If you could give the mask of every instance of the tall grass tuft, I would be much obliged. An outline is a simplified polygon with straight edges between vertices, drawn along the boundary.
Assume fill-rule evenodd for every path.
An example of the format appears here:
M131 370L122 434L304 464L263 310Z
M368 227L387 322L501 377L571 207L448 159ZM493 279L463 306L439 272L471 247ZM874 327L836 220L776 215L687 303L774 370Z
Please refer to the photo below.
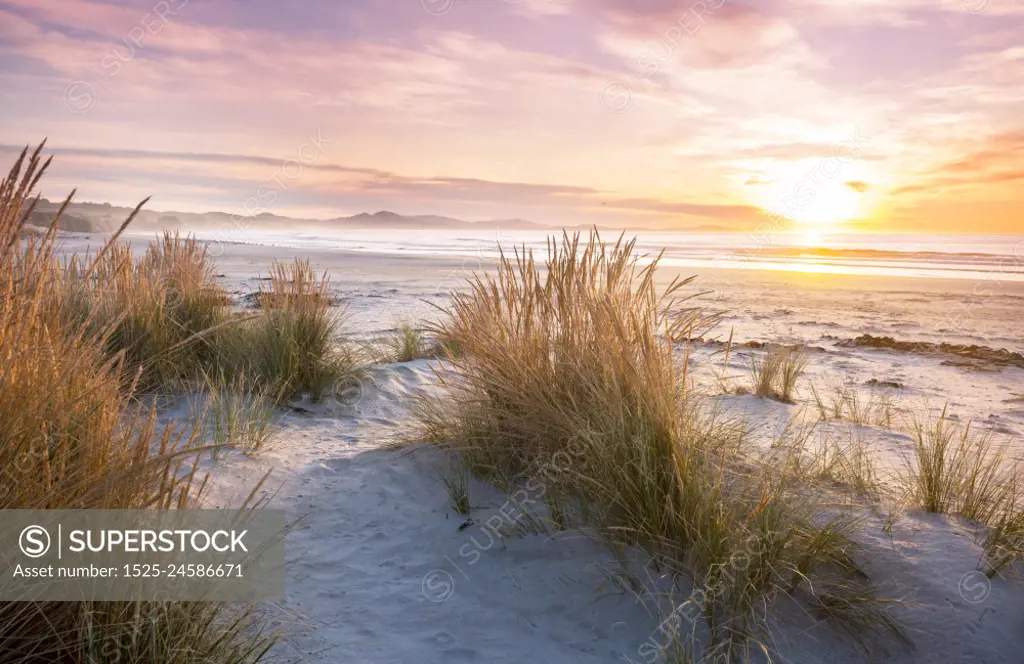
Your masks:
M1016 502L1012 505L1008 505L990 524L991 529L984 540L984 547L987 563L986 575L991 577L1012 566L1015 561L1024 557L1024 513Z
M230 379L222 373L215 378L207 377L207 399L203 413L204 424L214 445L221 446L235 445L244 455L254 456L274 442L277 432L272 421L274 403L278 401L266 386L255 384L242 373Z
M989 433L975 434L969 425L961 427L947 418L944 409L942 415L930 423L915 421L913 430L916 467L910 478L920 504L928 512L956 514L984 524L993 523L1015 501L1018 491L1019 475L1007 460L1005 447L995 445L992 437Z
M398 362L408 362L436 355L436 349L432 348L425 338L423 330L417 327L408 320L401 320L386 341L386 346L388 350L389 361Z
M824 482L845 487L855 496L877 502L883 497L884 482L867 443L860 431L851 426L848 439L834 436L827 431L812 441L811 437L814 432L814 427L805 431L788 448L789 456L785 461L795 474L809 482Z
M380 337L366 344L367 354L375 363L402 363L422 359L435 359L444 358L450 355L458 355L461 351L453 341L437 336L437 327L429 323L418 323L408 319L402 318L396 321L395 326Z
M56 225L71 196L66 200L45 234L26 236L22 231L37 202L29 197L50 162L41 162L42 144L31 154L24 150L0 186L0 470L0 509L115 508L167 508L191 506L199 495L195 462L204 449L198 445L196 430L158 425L156 410L127 388L146 367L127 359L130 347L145 340L137 336L113 353L126 320L148 307L125 298L129 283L106 284L100 280L130 273L116 262L125 258L112 239L91 261L68 267L55 258ZM5 660L29 663L118 661L127 662L257 662L275 638L262 631L254 613L216 604L135 602L50 603L11 603L0 600L0 652ZM148 284L133 292L147 297L167 290ZM155 301L144 317L168 306ZM205 660L189 657L188 652L208 654Z
M470 481L468 469L455 458L449 457L447 467L440 467L438 473L447 491L452 508L460 515L468 515L471 510L469 485Z
M760 355L752 354L750 360L750 370L752 382L752 390L758 397L770 397L786 403L792 403L797 383L809 363L800 347L789 347L777 346L769 349Z
M909 645L911 643L905 629L893 616L891 612L892 607L901 603L897 600L886 599L879 596L869 584L856 583L831 584L824 588L822 593L815 598L814 605L817 613L841 626L866 652L871 652L866 637L871 634L886 633L897 640Z
M450 383L458 398L422 402L421 422L428 437L459 450L465 463L479 474L524 477L539 473L555 454L563 455L575 472L559 474L558 480L586 493L613 492L600 498L610 518L612 512L645 523L644 530L659 537L673 534L679 523L672 517L677 437L682 429L680 412L682 383L673 354L673 339L681 339L705 321L694 309L670 322L667 307L687 282L672 283L664 299L656 293L653 264L643 268L637 265L632 242L621 242L610 248L595 240L582 244L578 236L565 236L561 245L552 243L545 276L530 254L503 257L496 280L478 276L468 292L455 294L449 320L443 323L439 335L456 342L465 354L452 365L460 380ZM445 405L459 404L455 412Z
M986 563L983 568L988 576L993 576L1010 567L1024 555L1024 513L1021 502L1022 478L1019 466L1009 457L1007 444L996 444L990 432L974 433L970 424L962 427L948 419L945 410L932 422L914 421L913 426L916 465L908 476L909 492L927 512L957 514L986 526L983 542Z
M846 420L859 426L873 425L888 428L893 427L893 416L897 408L897 399L895 391L870 392L867 397L863 396L856 386L839 384L821 391L812 383L810 390L819 415L819 419L823 421L831 419Z
M271 272L270 288L259 292L256 298L263 312L254 319L225 329L216 346L223 355L219 362L233 373L243 372L256 378L269 391L284 400L305 393L314 401L320 400L333 383L355 372L356 360L347 341L339 336L345 312L334 306L329 294L329 279L326 273L318 277L308 260L297 260L291 263L275 263Z
M91 263L74 256L64 265L61 312L66 322L72 325L87 322L92 332L105 334L104 348L108 356L119 356L131 375L138 374L140 388L147 389L188 381L211 363L216 354L204 337L206 332L224 322L228 297L215 281L213 265L207 254L206 246L191 238L182 238L176 233L167 233L150 245L140 260L135 260L128 245L111 243Z
M463 350L436 370L447 392L421 398L417 408L418 437L455 451L474 474L514 485L523 484L572 507L573 524L595 528L617 546L639 546L655 557L666 578L690 577L704 595L698 616L706 625L705 651L738 658L755 642L768 649L764 608L775 596L811 587L803 581L827 569L854 574L853 521L822 519L783 467L759 466L744 451L742 426L707 409L686 388L687 340L704 332L717 320L688 305L687 278L659 287L655 278L659 260L641 262L632 240L605 244L595 232L588 238L564 233L560 241L549 240L547 260L541 266L530 251L502 254L495 275L475 275L437 325L437 333Z

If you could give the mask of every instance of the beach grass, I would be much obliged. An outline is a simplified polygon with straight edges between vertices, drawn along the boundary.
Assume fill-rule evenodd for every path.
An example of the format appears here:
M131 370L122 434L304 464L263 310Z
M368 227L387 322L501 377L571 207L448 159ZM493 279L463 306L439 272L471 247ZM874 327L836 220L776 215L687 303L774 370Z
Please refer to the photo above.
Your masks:
M436 329L432 324L405 318L399 318L392 329L365 344L366 354L376 363L403 363L423 359L441 359L451 355L458 355L460 351L457 345L450 341L436 336Z
M1024 558L1024 511L1016 500L1013 505L1001 511L989 525L990 529L986 536L983 544L986 558L985 572L987 576L992 577L1012 567L1016 561Z
M188 391L207 388L206 376L246 376L256 390L276 395L279 402L302 395L318 401L333 383L354 371L357 359L342 334L344 312L330 297L328 275L317 273L307 260L272 264L269 285L256 293L257 313L246 316L231 311L232 300L216 281L216 268L204 243L166 231L136 259L127 243L112 242L90 262L89 257L71 256L56 274L62 284L57 294L61 316L70 325L81 323L92 335L102 337L105 355L120 362L140 391Z
M470 475L467 468L453 456L448 456L447 465L439 468L438 473L449 497L450 504L457 514L468 515L471 510L469 485L470 481Z
M201 418L202 424L213 444L219 447L234 446L247 456L253 456L272 445L279 433L273 422L273 405L281 400L272 392L268 386L250 381L243 373L230 378L222 373L215 377L206 377L206 399Z
M391 360L395 362L407 362L428 357L432 357L436 355L425 337L423 330L410 321L401 320L386 341Z
M930 420L919 419L913 420L914 459L905 476L907 494L927 512L958 515L984 526L982 541L985 558L981 567L989 577L1011 568L1024 555L1024 505L1021 500L1024 482L1018 462L1014 461L1007 444L998 442L990 431L976 432L970 423L963 426L948 418L945 407L940 415Z
M334 385L352 378L357 372L358 358L353 345L344 335L345 309L335 304L330 294L329 276L325 272L318 274L308 260L297 259L286 263L275 262L271 269L269 287L262 287L254 296L259 309L254 315L238 317L232 324L220 326L209 340L215 355L209 370L215 374L246 375L260 393L273 395L277 404L302 396L317 402L329 393Z
M251 361L257 376L274 391L287 398L303 393L318 402L336 381L354 373L357 362L349 346L339 335L345 314L344 310L334 306L329 294L329 277L325 271L318 276L308 260L297 259L289 263L275 263L271 272L271 288L261 292L263 315L250 324L246 341L251 345L241 351Z
M903 603L899 600L884 598L869 584L854 582L827 586L815 600L813 604L816 613L826 619L842 627L846 632L866 653L870 653L869 637L873 635L887 635L910 646L911 641L904 626L893 616L892 609Z
M118 357L141 390L170 386L193 377L213 360L215 352L203 338L203 333L224 322L229 298L213 279L214 267L205 247L193 238L183 238L175 233L166 233L152 243L141 258L135 259L128 244L112 242L94 258L73 256L62 267L61 310L68 324L85 323L91 331L104 337L104 348L108 356Z
M657 259L640 261L633 241L602 242L596 231L588 237L577 234L549 240L547 260L540 264L530 251L502 254L495 275L477 274L453 300L434 332L457 343L463 352L437 369L444 395L424 395L417 405L418 437L457 453L473 474L503 483L539 487L544 496L558 496L562 516L596 531L616 546L638 547L656 559L666 577L688 578L703 593L698 617L705 626L702 650L736 658L751 648L770 648L770 628L763 612L780 595L816 594L811 580L859 573L852 536L860 521L841 516L828 518L817 508L813 493L785 464L758 463L746 449L744 427L711 409L687 389L688 340L699 336L718 320L692 305L688 278L661 286L656 282ZM797 350L768 354L772 366L771 395L789 399L806 362Z
M892 428L897 420L898 405L897 392L892 389L887 389L880 391L871 391L866 397L855 385L839 384L820 389L812 383L810 389L815 406L819 415L819 419L823 421L831 419L848 421L859 426L877 426L885 428Z
M773 346L760 354L752 353L750 359L750 371L753 393L760 397L769 397L785 403L793 403L797 383L810 361L804 356L802 347Z
M930 421L917 420L913 424L914 454L916 463L909 476L912 488L922 508L928 512L959 515L984 524L993 523L1015 503L1019 489L1020 475L1009 459L1005 445L997 445L993 436L987 432L975 432L970 424L962 426L947 418L944 409L940 416Z
M210 449L201 442L198 431L186 425L159 425L154 403L134 388L177 376L184 359L170 360L167 365L153 364L140 349L171 355L210 312L205 297L188 299L207 283L180 282L181 293L171 295L173 284L160 283L156 275L170 274L163 260L169 253L204 263L195 246L170 237L144 262L130 264L113 239L96 256L69 267L56 259L56 229L60 211L45 234L25 236L23 228L38 200L30 197L50 163L41 159L42 144L33 152L24 151L0 185L0 469L0 509L52 509L65 508L168 509L195 505L204 486L196 471L199 456ZM116 661L136 663L217 661L242 663L259 661L276 638L251 608L178 602L3 602L0 597L0 650L4 660L31 663ZM167 335L154 340L145 336L147 330Z
M874 503L881 499L885 482L879 470L865 438L857 428L851 426L845 433L819 428L817 424L794 418L786 426L778 442L772 445L784 451L785 456L775 458L773 462L785 465L789 471L804 481L812 483L825 483L834 487L841 487L857 498L865 498Z

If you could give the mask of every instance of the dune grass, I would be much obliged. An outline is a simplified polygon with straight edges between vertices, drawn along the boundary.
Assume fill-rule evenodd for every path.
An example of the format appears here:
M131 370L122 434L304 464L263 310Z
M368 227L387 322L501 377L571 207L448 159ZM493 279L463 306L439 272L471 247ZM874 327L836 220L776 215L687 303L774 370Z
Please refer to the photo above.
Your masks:
M176 233L166 233L151 245L137 261L126 244L113 243L93 259L73 256L64 264L60 277L63 282L61 311L68 324L85 323L95 333L104 333L104 350L110 357L119 356L131 376L137 375L140 389L151 389L187 381L210 364L215 353L202 337L204 332L224 322L229 298L215 282L213 265L204 246L192 238L182 238Z
M897 410L897 393L892 390L872 391L865 397L855 385L839 384L821 390L812 383L810 387L815 406L822 421L832 419L848 421L859 426L876 426L887 428L893 427Z
M158 426L156 409L129 387L150 369L135 352L138 343L153 343L126 331L125 322L138 314L140 328L150 324L149 315L169 310L168 285L113 283L113 289L99 279L127 276L129 268L116 263L125 256L110 243L90 261L67 267L55 258L56 229L60 211L46 234L27 237L21 232L36 203L30 196L50 161L41 162L42 144L33 153L23 152L0 185L0 469L0 509L115 508L168 508L194 505L202 486L195 474L197 457L208 449L200 444L197 432L187 426ZM215 604L139 602L13 603L0 600L0 650L4 660L27 663L77 662L176 663L207 661L247 663L259 661L276 638L250 609ZM130 291L153 300L137 304L123 298ZM112 301L127 307L119 313Z
M455 458L449 456L447 465L438 469L439 476L449 496L449 501L453 509L460 515L468 515L471 510L469 487L469 470Z
M530 256L504 257L496 283L477 279L468 293L456 293L450 319L443 324L442 335L459 342L465 358L456 362L459 381L451 384L458 398L422 402L421 419L427 437L459 449L465 463L479 475L516 477L536 474L555 453L563 454L579 473L557 473L559 482L587 485L601 473L628 473L606 485L622 491L620 495L608 496L608 510L638 512L653 519L648 529L662 536L676 527L670 516L671 471L675 464L672 442L679 428L680 387L670 341L651 332L667 322L655 291L652 268L638 275L631 264L632 244L620 245L610 252L596 243L584 247L577 236L554 248L545 279ZM698 322L695 316L672 327L678 335ZM456 402L462 405L454 414L443 405ZM605 463L620 455L623 463Z
M959 515L981 523L991 523L1015 501L1020 479L1018 471L1008 460L1005 446L996 444L990 433L974 433L970 424L962 427L947 418L944 409L942 414L931 422L915 421L913 431L916 467L909 477L921 507L929 512Z
M401 320L385 340L386 355L389 361L396 362L408 362L419 359L437 356L437 349L431 345L424 334L424 330L408 320Z
M437 325L438 336L455 341L464 352L437 369L445 393L421 398L417 408L418 436L457 453L473 474L559 498L561 518L596 531L616 546L639 547L657 560L663 578L689 578L703 594L698 613L702 651L738 657L752 647L770 649L768 608L779 595L815 594L811 578L862 574L853 561L856 520L825 515L787 467L756 463L746 451L742 427L708 410L687 388L688 341L716 322L691 305L685 288L691 280L676 280L661 289L655 281L657 261L640 263L632 240L606 245L595 232L588 239L576 234L549 241L547 262L538 265L531 252L502 255L495 276L475 275ZM797 354L787 356L789 392L801 361Z
M760 354L750 354L750 371L752 383L752 392L760 397L769 397L787 403L793 403L797 382L809 363L808 359L804 357L802 348L796 347L775 346Z
M864 439L857 431L851 429L849 439L846 443L834 442L829 450L824 452L823 464L827 475L851 488L855 494L876 502L881 498L883 487L883 480Z
M751 353L749 369L751 380L751 390L755 395L763 398L774 396L774 388L777 383L780 367L781 353L767 352L763 354Z
M314 401L320 401L334 384L354 375L358 361L351 345L342 335L345 312L334 305L329 293L329 276L325 273L318 275L308 260L297 259L289 263L276 263L272 266L270 286L256 294L261 311L257 316L221 330L214 343L218 353L217 365L230 374L244 374L253 378L268 393L275 394L279 402L304 394Z
M341 332L345 313L330 299L328 275L318 275L307 260L272 264L269 287L256 293L259 311L250 317L231 313L231 300L215 279L216 267L203 244L193 238L165 232L137 260L127 245L113 242L92 260L73 255L56 275L62 284L57 295L62 319L69 325L83 324L93 335L102 335L105 354L119 361L138 389L149 391L207 389L206 376L247 376L259 392L272 393L281 401L303 394L318 401L336 380L354 371L356 360Z
M771 452L774 456L773 462L784 465L789 472L807 482L824 483L845 489L854 497L867 499L872 502L878 502L882 497L884 482L872 456L866 440L856 428L852 427L843 435L817 426L817 422L810 423L802 418L802 412L787 423L778 440L773 443Z
M902 602L881 597L870 585L861 583L829 584L813 603L816 613L842 627L846 632L865 652L870 653L868 635L884 633L907 645L912 644L906 631L899 621L893 617L891 609Z
M378 363L402 363L422 359L438 359L460 354L461 350L455 342L438 336L434 325L403 318L396 320L395 326L376 339L366 344L368 356Z
M983 543L987 563L985 569L987 576L992 577L1011 567L1018 560L1024 558L1024 513L1018 501L1001 511L989 525L990 529Z
M948 514L957 514L983 525L982 544L985 555L983 569L989 577L1011 568L1024 554L1024 503L1021 499L1024 481L1019 464L1012 459L1007 443L996 443L990 431L975 432L969 422L965 427L947 418L944 408L941 414L931 421L914 420L911 431L914 444L914 458L904 479L907 494L927 511Z
M253 456L274 443L278 433L272 421L274 404L280 400L264 385L255 384L242 374L229 378L222 373L215 378L207 377L206 401L201 417L201 424L208 433L208 437L217 446L235 446L246 456Z
M913 423L914 461L906 477L907 491L922 508L929 512L958 515L984 525L983 540L986 573L991 577L1012 566L1016 560L1024 557L1024 505L1021 500L1023 479L1019 465L1013 461L1006 443L997 443L990 432L974 432L970 423L963 427L948 418L944 408L941 415L932 421L917 420Z

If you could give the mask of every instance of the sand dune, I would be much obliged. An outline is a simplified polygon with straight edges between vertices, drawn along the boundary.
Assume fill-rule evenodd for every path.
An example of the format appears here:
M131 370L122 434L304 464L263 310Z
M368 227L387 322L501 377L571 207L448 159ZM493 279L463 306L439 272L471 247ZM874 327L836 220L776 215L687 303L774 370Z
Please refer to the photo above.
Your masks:
M496 524L509 521L506 495L474 479L470 516L455 514L437 476L441 455L427 447L396 449L390 445L408 432L411 396L421 390L438 390L430 361L375 366L346 398L277 413L280 436L276 445L253 458L231 453L208 463L213 476L208 505L226 507L240 502L254 481L272 469L271 504L285 509L302 524L289 540L287 600L269 610L292 634L276 651L285 661L446 662L459 661L654 662L665 639L658 612L665 610L665 598L643 593L637 596L611 581L617 560L607 547L579 532L517 537L499 535ZM694 380L706 385L722 374L737 385L746 381L748 347L738 346L742 340L802 341L812 346L806 381L823 389L852 389L867 402L884 395L893 423L828 421L815 430L819 440L858 437L884 472L901 473L912 461L912 442L897 420L948 408L950 417L988 429L1012 442L1011 453L1023 460L1024 407L1011 397L1024 381L1024 369L1007 363L972 368L943 362L943 356L910 352L897 346L883 351L839 341L855 332L885 330L950 306L945 287L891 282L871 298L852 290L804 289L795 279L739 281L713 303L743 303L735 328L737 345L728 365L722 365L721 343L696 343L691 360ZM865 526L858 536L866 569L885 596L903 602L893 609L914 645L872 640L867 661L1016 663L1024 588L1007 578L987 579L977 571L982 552L974 526L958 519L911 510L888 530L883 515L863 507ZM327 251L311 252L317 265L330 270L339 296L351 305L351 327L366 340L392 328L398 316L427 316L462 275L463 265L450 259L409 259ZM787 662L863 662L866 656L850 636L793 606L772 617L777 653ZM712 399L725 413L744 420L753 437L768 451L791 420L814 406L806 388L795 405L719 391ZM288 258L291 249L232 245L218 258L223 282L240 298L261 277L255 268L271 258ZM971 333L997 344L1015 323L998 302L980 309ZM638 559L632 565L657 588L658 573ZM166 417L185 417L188 405L180 402ZM64 250L82 249L75 239Z

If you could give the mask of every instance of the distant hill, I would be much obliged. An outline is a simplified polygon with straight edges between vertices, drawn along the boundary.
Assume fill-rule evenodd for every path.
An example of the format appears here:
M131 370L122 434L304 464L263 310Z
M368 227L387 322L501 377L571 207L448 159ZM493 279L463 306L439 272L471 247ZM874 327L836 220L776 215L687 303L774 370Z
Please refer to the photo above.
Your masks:
M372 213L365 213L328 219L312 219L288 217L265 212L248 218L247 222L252 228L281 228L385 230L501 228L511 230L542 230L555 228L520 219L501 219L485 221L466 221L450 217L431 215L404 215L385 210ZM131 226L135 230L209 230L235 223L235 215L217 211L198 213L147 210L142 209ZM106 203L71 203L63 214L61 229L77 232L111 232L131 213L131 208L111 205ZM42 199L29 223L41 227L47 226L59 207L59 202Z
M363 213L326 219L293 218L266 212L246 218L248 226L256 229L355 230L421 230L426 229L449 230L535 230L544 231L559 230L562 226L540 224L517 218L471 221L436 215L405 215L385 210L372 213ZM134 231L180 230L208 231L235 225L236 215L218 211L195 213L171 211L158 211L142 209L131 226ZM110 232L116 230L131 212L131 208L102 203L71 203L63 216L61 229L75 232ZM61 203L42 199L29 224L41 227L47 226ZM705 225L680 228L679 230L702 232L727 232L731 229L720 226ZM656 232L664 229L632 227L631 230ZM617 231L601 226L601 230Z
M65 211L59 222L58 229L73 232L92 232L110 230L98 224L83 216L69 213ZM26 223L28 227L39 229L48 228L52 222L55 211L42 211L36 208L29 217Z

